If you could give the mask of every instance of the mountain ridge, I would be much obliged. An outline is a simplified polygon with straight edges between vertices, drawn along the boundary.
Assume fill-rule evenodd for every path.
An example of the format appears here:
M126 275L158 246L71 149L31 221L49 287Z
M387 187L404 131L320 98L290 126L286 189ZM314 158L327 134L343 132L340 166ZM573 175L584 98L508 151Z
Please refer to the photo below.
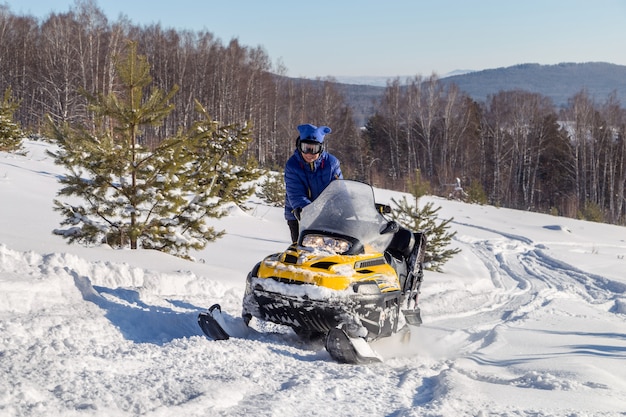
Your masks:
M568 100L584 89L595 101L602 102L608 99L613 92L624 108L626 104L626 66L603 62L570 63L550 65L528 63L505 67L474 71L438 78L446 86L454 83L464 92L478 102L485 102L489 96L501 91L522 90L540 94L550 98L557 108L566 107ZM374 114L375 104L383 95L386 87L362 84L349 84L337 82L338 89L343 93L347 103L354 111L356 122L361 126L368 117ZM389 81L398 78L402 84L407 78L389 77Z
M551 98L557 107L564 107L569 99L584 89L597 101L604 101L614 92L621 103L626 103L626 66L602 62L588 62L586 63L563 63L552 65L544 65L533 63L519 64L514 66L483 70L460 75L456 75L440 79L445 84L455 83L462 90L478 101L485 101L489 95L504 91L519 89L541 94Z

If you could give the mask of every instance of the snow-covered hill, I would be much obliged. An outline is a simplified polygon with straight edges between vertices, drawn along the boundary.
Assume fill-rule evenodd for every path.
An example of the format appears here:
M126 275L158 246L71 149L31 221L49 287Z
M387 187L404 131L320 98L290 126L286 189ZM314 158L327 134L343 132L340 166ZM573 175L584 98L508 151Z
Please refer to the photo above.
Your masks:
M412 79L419 74L412 74L414 75L394 76L332 76L337 82L345 84L364 85L382 87L386 87L388 82L398 79L402 82L408 79ZM443 74L437 74L438 78L445 78L453 76L462 75L474 72L474 70L456 70L449 73ZM420 74L423 76L427 77L432 74Z
M214 222L228 234L197 255L198 262L185 261L156 252L70 246L51 232L61 220L51 207L62 171L44 153L51 145L40 142L26 142L27 157L0 153L0 373L0 416L14 416L538 416L618 416L626 411L626 232L625 228L433 198L443 218L454 217L455 245L463 250L438 273L427 272L421 298L423 325L413 331L408 346L391 339L374 343L386 361L380 364L360 366L335 364L321 345L301 343L289 330L253 322L259 333L249 338L215 342L204 337L196 323L196 314L215 302L221 303L232 324L237 325L246 273L260 258L287 246L289 233L280 208L270 208L253 199L249 213L233 208L229 216ZM376 189L380 203L400 194Z

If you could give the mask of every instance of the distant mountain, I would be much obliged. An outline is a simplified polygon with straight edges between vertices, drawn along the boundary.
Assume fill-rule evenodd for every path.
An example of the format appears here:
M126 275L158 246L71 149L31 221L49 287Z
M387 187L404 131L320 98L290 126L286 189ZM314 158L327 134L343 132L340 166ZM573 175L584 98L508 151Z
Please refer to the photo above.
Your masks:
M440 77L443 78L449 77L453 76L462 75L470 73L475 72L474 70L455 70L442 76Z
M484 70L442 78L443 84L454 83L462 90L478 101L485 101L488 96L498 92L518 89L542 94L551 98L556 106L561 107L567 105L567 100L584 89L596 100L601 102L607 99L611 93L615 92L622 105L626 107L626 66L600 62L588 63L563 63L555 65L523 64L510 67Z
M338 76L332 77L338 82L344 84L364 85L380 87L385 87L390 80L399 79L401 83L407 79L415 77L408 75L403 75L401 76ZM473 70L456 70L444 75L439 75L440 78L444 78L452 76L461 75L473 72Z
M476 101L485 102L488 96L502 91L523 90L538 93L551 98L556 107L564 107L568 100L584 89L598 102L606 100L610 94L615 93L622 106L626 108L626 66L600 62L590 62L588 63L563 63L554 65L524 64L503 68L490 69L478 71L467 71L461 74L441 77L440 81L445 84L454 83ZM338 88L344 93L347 102L353 109L357 123L362 125L369 116L373 114L375 107L374 103L382 97L385 87L365 83L361 84L347 83L338 83ZM397 78L403 81L408 77L388 77L384 81ZM359 81L353 78L352 82Z
M379 87L386 87L388 81L397 78L404 80L411 77L407 76L399 76L395 77L377 76L335 76L334 79L339 83L344 84L359 85L363 85Z

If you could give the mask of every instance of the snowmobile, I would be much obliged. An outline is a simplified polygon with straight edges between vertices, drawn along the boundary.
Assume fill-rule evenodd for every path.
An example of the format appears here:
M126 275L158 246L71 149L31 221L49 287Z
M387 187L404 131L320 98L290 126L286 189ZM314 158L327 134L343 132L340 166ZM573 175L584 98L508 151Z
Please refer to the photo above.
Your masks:
M336 180L331 182L318 198L300 212L300 238L283 252L270 255L254 266L247 278L242 311L243 322L248 326L252 318L288 326L300 337L308 340L323 339L327 350L332 358L341 363L368 363L382 360L370 346L369 342L401 332L410 332L410 326L419 326L421 322L418 295L423 276L423 266L426 238L424 232L412 232L384 216L392 212L390 206L375 203L373 187L365 183L348 180ZM207 336L216 340L229 339L220 306L216 304L198 316L198 323Z

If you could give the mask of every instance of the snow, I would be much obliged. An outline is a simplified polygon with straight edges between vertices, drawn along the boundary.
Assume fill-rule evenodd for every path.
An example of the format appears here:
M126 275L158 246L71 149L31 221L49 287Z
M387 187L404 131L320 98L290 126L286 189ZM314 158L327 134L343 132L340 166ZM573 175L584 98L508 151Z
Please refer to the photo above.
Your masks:
M231 206L228 216L211 222L227 234L197 254L195 263L152 251L137 251L70 245L52 232L62 220L52 208L62 170L45 153L50 143L25 141L26 156L0 153L0 338L0 416L534 416L618 416L626 411L626 230L622 227L428 197L419 202L433 201L442 219L454 217L451 227L457 232L453 244L462 250L439 273L427 271L420 300L424 325L414 329L408 344L392 337L372 344L385 361L381 364L345 365L333 362L321 344L302 343L290 330L256 321L246 337L214 342L203 336L196 322L197 313L219 302L229 324L246 332L239 316L246 275L257 261L288 246L289 233L280 208L270 207L252 198L249 212ZM377 202L386 203L402 194L376 189Z

